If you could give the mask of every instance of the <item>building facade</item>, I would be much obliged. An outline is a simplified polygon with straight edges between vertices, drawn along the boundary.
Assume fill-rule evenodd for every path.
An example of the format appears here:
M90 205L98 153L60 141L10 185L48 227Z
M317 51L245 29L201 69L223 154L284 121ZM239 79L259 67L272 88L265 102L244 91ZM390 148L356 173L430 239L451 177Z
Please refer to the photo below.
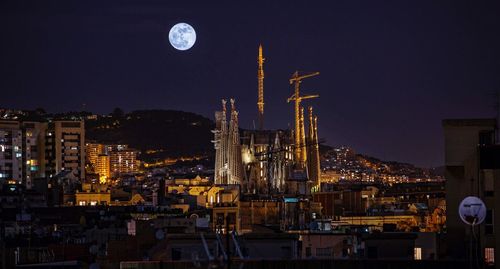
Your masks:
M254 130L252 131L244 131L242 139L242 157L244 169L244 179L242 183L242 189L244 193L267 194L284 192L286 185L286 179L289 173L290 167L293 161L292 137L290 131L276 130Z
M110 160L110 156L105 154L100 154L97 159L97 167L95 171L99 174L99 179L100 183L106 183L111 177Z
M109 159L111 172L111 176L116 176L124 174L133 174L138 172L139 167L138 160L138 156L139 152L137 150L129 148L115 148L109 145L107 154L109 155ZM109 151L110 148L115 150Z
M83 143L85 134L84 125L83 121L53 121L47 122L2 120L0 123L0 180L12 180L25 185L30 189L35 178L44 177L51 177L64 170L73 170L78 177L83 178L84 174L85 155Z
M67 120L63 120L59 121L53 121L48 123L48 127L45 146L46 148L46 172L47 176L51 177L63 171L70 171L81 179L85 178L85 128L83 120L77 120L73 121Z
M242 181L243 170L241 150L238 120L238 111L236 111L234 98L230 100L231 106L230 119L229 124L227 123L226 100L222 100L222 111L218 111L215 113L216 123L216 128L214 131L213 129L214 137L213 143L216 150L215 171L214 180L216 184L240 184Z
M500 147L495 139L496 119L474 119L472 120L443 120L445 144L445 173L446 183L447 233L448 255L454 259L462 259L471 255L483 260L488 264L495 264L495 268L500 268L499 262L495 262L495 256L500 257L499 249L500 243L500 216L495 210L500 207ZM486 204L486 218L483 223L472 228L461 220L458 211L460 202L467 196L477 196Z
M86 156L88 163L90 166L90 170L94 172L97 168L98 159L99 155L104 154L105 150L105 146L104 144L94 143L86 143Z

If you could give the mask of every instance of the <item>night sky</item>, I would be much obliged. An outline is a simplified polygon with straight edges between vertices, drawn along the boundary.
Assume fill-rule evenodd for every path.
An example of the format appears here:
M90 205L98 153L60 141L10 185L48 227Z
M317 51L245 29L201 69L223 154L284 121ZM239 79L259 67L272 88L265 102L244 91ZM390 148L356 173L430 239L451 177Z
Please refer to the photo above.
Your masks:
M86 103L86 110L106 114L119 106L127 112L138 109L173 109L195 112L213 119L213 112L220 107L220 98L236 97L241 127L252 128L257 112L257 52L259 43L263 44L265 59L265 120L267 128L286 128L293 125L293 107L285 101L293 92L287 80L295 70L320 71L320 76L302 82L302 92L320 94L320 98L304 103L313 105L319 118L319 136L331 145L350 145L357 151L387 160L404 161L427 167L443 165L443 137L441 120L446 118L494 117L494 93L500 89L500 7L497 1L345 1L327 5L308 1L295 4L283 1L281 5L255 1L237 5L213 1L182 1L190 4L167 4L174 1L98 1L14 1L0 4L0 107L26 109L42 107L51 112L82 110L82 104ZM198 41L189 51L177 51L169 44L167 36L171 26L179 22L187 22L195 28Z

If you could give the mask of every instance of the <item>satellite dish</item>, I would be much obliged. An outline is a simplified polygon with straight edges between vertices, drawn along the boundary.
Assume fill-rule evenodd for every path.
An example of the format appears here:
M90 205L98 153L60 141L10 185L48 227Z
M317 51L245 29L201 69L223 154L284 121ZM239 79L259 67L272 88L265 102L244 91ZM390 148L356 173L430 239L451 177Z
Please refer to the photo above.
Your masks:
M161 229L159 229L155 232L155 236L157 240L163 240L165 236L165 232Z
M462 200L459 206L459 215L463 222L467 224L472 226L481 224L484 220L486 216L486 207L484 203L480 198L473 196L468 196Z

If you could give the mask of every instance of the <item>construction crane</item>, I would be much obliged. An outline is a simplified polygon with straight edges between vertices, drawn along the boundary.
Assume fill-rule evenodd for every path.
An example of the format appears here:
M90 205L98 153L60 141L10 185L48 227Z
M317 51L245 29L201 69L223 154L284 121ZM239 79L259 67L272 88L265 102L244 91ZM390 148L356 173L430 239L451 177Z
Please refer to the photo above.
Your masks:
M287 99L287 103L290 103L291 101L295 101L295 131L294 135L295 139L295 159L298 164L303 165L305 162L304 155L302 152L305 148L303 149L301 145L305 144L305 141L301 141L303 137L301 133L301 107L300 105L302 100L310 99L319 97L319 95L310 95L300 96L300 84L303 79L312 77L316 76L320 74L319 72L313 72L308 74L302 75L299 74L299 71L295 71L289 81L290 85L294 84L294 88L295 90L293 95Z
M262 49L262 45L259 45L258 58L258 103L257 101L258 109L258 118L259 130L262 130L264 127L264 73L263 66L265 58L263 56Z

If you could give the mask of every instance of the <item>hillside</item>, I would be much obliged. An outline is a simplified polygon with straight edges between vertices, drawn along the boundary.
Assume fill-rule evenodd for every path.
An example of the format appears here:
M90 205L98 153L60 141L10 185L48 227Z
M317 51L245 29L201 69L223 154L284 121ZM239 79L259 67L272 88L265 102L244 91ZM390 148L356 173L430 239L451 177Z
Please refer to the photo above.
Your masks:
M215 127L213 121L195 113L171 110L140 110L125 114L121 109L116 109L108 115L96 115L90 112L69 112L53 114L48 114L41 108L33 111L4 109L0 108L0 116L5 119L20 120L45 121L49 119L85 119L86 125L86 140L109 144L126 144L141 151L141 159L146 160L163 159L167 158L203 156L208 157L208 161L212 163L215 152L212 144L213 136L212 131ZM442 176L443 168L431 169L423 169L410 164L391 161L385 161L369 156L354 153L352 149L345 147L335 148L325 144L320 144L320 153L323 160L327 159L352 161L352 165L354 170L365 169L374 169L378 171L394 174L419 175L428 174L432 176ZM349 149L350 155L342 151ZM342 155L337 157L338 153Z
M90 119L86 120L86 134L87 140L93 140L102 143L120 143L127 144L131 147L138 149L145 153L150 153L142 157L152 158L157 158L202 155L208 155L212 154L213 148L211 141L213 138L211 131L214 127L214 123L210 120L202 116L188 112L169 110L142 110L124 114L119 112L113 113L108 116L100 116L95 119Z

